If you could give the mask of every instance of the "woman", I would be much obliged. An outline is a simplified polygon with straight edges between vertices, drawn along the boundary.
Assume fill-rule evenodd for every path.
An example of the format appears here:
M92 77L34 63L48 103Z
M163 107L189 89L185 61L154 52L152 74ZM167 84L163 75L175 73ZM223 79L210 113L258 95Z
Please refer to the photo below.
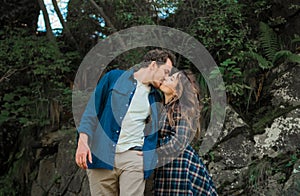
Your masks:
M164 94L165 100L164 108L161 119L161 128L159 132L159 146L157 149L158 158L160 167L156 169L154 180L154 195L206 195L218 195L211 178L205 166L196 152L189 144L192 140L194 136L200 129L200 125L199 121L200 115L199 92L195 80L184 72L180 71L167 78L160 87L160 89Z

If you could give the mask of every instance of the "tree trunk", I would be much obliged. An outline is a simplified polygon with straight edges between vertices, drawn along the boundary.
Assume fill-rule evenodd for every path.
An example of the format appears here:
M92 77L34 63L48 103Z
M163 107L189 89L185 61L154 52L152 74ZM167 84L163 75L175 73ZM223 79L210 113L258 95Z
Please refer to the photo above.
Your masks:
M39 5L43 13L43 15L45 23L47 36L49 40L53 43L57 42L56 41L56 40L52 32L52 30L49 17L46 7L43 0L38 0Z
M57 1L56 0L52 0L52 3L57 14L61 24L62 24L64 32L66 33L67 37L72 43L73 44L74 44L77 50L80 51L80 49L75 39L71 33L65 21L64 20L59 8L57 4Z
M89 0L90 2L96 9L104 20L107 26L111 28L113 33L117 32L117 30L114 26L110 19L109 18L104 12L102 7L98 6L94 0ZM120 37L119 35L118 37L120 45L121 43L122 48L126 48L126 46L124 42Z
M117 30L114 26L109 18L105 13L106 12L104 12L102 7L98 6L94 0L89 0L89 2L93 5L103 18L108 27L110 27L111 28L113 32L117 32Z

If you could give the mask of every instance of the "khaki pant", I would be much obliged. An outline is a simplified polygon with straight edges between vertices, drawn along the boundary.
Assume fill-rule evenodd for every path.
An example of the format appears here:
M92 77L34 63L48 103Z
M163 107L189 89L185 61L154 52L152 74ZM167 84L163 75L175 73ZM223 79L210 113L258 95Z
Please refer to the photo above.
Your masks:
M144 195L145 184L143 168L143 156L137 155L138 151L131 150L120 153L116 153L115 158L115 164L113 170L101 169L88 169L87 173L89 180L91 195L94 196L140 196Z

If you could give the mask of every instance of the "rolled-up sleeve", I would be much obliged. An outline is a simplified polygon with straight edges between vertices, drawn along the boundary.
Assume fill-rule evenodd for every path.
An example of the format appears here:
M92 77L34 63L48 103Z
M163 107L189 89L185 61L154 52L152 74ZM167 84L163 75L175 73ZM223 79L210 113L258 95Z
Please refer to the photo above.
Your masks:
M91 95L89 100L87 104L81 119L80 124L77 130L78 130L79 133L85 133L90 137L92 137L93 133L98 125L102 110L103 109L107 94L107 91L109 83L109 73L106 73L101 79L97 85L94 91Z

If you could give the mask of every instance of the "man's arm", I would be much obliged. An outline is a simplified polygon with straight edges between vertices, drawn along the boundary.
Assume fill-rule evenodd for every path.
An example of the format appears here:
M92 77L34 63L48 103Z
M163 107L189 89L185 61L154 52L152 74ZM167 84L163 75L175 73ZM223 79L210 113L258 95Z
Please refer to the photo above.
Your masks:
M84 169L87 169L87 159L91 164L92 162L92 154L89 145L89 139L91 139L93 134L93 132L96 128L99 122L98 116L99 118L100 116L105 102L107 90L108 88L108 83L109 73L108 73L103 76L103 77L98 84L87 105L80 122L80 126L78 128L79 136L75 159L78 166Z
M88 138L92 137L93 133L93 132L96 128L99 122L98 116L99 117L100 117L104 106L106 101L106 95L107 97L109 78L110 72L106 74L105 74L99 82L96 87L89 100L87 104L84 112L81 118L80 124L78 128L78 132L87 134L90 137Z

